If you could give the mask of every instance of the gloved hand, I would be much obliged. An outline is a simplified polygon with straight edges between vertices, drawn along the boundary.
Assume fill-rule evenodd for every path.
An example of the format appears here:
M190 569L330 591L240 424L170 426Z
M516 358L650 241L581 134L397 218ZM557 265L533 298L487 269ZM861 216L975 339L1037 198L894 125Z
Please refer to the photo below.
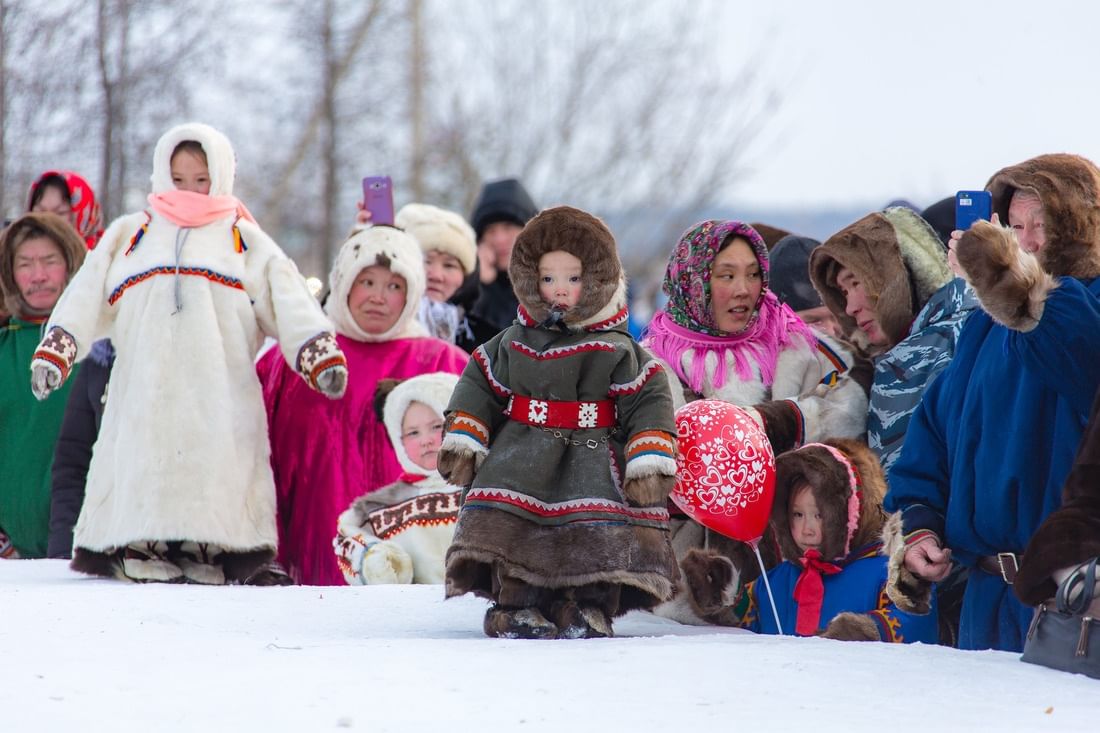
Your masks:
M878 628L874 620L867 614L848 612L843 612L834 617L820 635L823 638L845 641L880 641L881 639Z
M664 506L676 482L676 477L662 474L653 474L627 479L624 484L623 491L628 503L633 506L642 507Z
M451 484L464 489L471 486L476 473L477 463L477 456L473 451L463 447L450 447L444 446L438 454L437 469L441 476Z
M360 564L360 573L365 584L369 585L382 584L408 584L412 582L413 576L413 562L405 550L391 543L382 541L373 544L367 547Z
M61 386L62 380L61 371L52 363L43 359L33 359L31 366L31 385L34 396L39 400L45 400L50 394Z
M346 365L338 364L325 369L317 378L318 391L322 394L330 399L338 399L342 397L346 390L348 375L348 371Z

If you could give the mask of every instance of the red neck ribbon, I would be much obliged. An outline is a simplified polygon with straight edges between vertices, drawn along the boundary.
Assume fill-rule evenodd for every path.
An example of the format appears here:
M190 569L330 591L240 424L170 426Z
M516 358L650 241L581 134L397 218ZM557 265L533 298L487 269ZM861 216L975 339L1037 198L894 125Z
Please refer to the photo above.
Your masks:
M796 622L796 633L804 637L816 634L820 625L820 618L824 594L824 589L822 575L832 575L841 572L840 566L822 561L820 552L815 549L808 549L802 557L803 571L796 582L793 595L798 607Z

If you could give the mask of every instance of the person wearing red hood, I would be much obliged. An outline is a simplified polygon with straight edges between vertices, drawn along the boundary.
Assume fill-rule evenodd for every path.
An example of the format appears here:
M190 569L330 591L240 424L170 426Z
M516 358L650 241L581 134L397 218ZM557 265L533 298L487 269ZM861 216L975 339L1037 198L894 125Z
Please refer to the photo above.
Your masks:
M28 211L54 213L70 222L84 240L89 251L95 247L103 233L100 207L92 188L83 177L73 171L49 170L40 175L31 185L27 207Z

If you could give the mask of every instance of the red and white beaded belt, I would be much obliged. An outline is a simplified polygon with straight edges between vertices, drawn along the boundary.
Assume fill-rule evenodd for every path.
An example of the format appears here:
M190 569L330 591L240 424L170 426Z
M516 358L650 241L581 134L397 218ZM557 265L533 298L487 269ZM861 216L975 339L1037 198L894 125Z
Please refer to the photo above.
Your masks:
M612 428L616 426L615 403L611 400L589 401L569 401L539 400L519 395L512 395L503 414L515 421L538 427L566 429L581 429Z

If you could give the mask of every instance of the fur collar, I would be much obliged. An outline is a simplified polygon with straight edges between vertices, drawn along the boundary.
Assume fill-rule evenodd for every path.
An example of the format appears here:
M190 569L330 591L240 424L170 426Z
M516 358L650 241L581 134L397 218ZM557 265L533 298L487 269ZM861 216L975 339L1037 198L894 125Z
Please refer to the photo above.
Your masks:
M1019 189L1036 193L1042 202L1046 219L1046 244L1037 254L1041 266L1048 274L1086 279L1100 276L1100 170L1090 161L1080 156L1065 154L1040 155L1017 165L1006 167L992 176L986 187L992 194L994 211L998 214L1003 225L1008 225L1008 208L1013 194Z

